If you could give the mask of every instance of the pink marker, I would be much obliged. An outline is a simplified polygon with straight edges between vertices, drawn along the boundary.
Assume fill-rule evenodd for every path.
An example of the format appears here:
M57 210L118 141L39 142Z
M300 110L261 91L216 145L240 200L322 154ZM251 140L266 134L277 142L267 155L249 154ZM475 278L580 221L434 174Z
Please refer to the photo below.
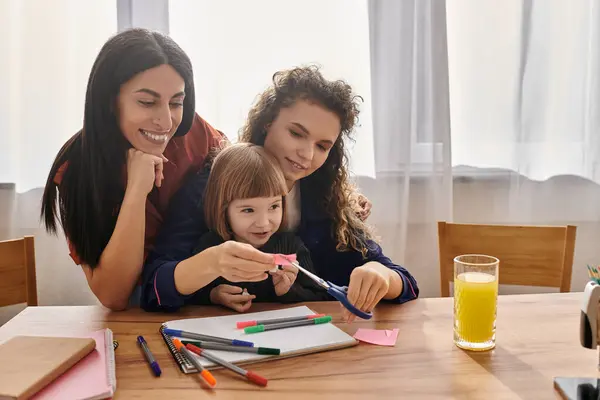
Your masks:
M314 314L310 315L292 317L288 317L278 318L266 320L256 320L237 322L236 326L239 330L247 327L259 325L265 325L278 323L299 321L323 317L327 314Z

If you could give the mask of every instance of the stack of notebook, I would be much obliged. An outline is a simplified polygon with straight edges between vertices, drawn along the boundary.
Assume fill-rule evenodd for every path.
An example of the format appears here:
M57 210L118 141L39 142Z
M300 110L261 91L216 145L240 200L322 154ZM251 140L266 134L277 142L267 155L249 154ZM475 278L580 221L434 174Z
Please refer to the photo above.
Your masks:
M111 330L105 329L90 334L71 337L17 336L0 345L0 398L15 399L103 399L112 397L116 388L114 350Z

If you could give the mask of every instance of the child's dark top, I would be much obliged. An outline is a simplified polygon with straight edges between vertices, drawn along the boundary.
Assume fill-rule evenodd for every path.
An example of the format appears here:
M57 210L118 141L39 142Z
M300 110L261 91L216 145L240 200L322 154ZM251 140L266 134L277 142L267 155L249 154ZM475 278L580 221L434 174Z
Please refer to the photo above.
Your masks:
M184 304L212 304L210 300L210 293L212 289L222 284L236 286L247 290L249 294L257 296L252 302L277 302L286 303L306 301L321 301L328 300L330 296L310 279L303 274L299 272L294 283L288 292L281 296L276 296L272 276L260 282L231 282L222 277L220 277L184 300ZM273 235L265 245L258 249L264 252L272 254L296 254L297 260L301 266L314 273L314 271L308 250L297 236L289 232L278 232ZM214 231L209 231L201 237L199 242L192 254L197 254L206 249L224 243L223 239Z

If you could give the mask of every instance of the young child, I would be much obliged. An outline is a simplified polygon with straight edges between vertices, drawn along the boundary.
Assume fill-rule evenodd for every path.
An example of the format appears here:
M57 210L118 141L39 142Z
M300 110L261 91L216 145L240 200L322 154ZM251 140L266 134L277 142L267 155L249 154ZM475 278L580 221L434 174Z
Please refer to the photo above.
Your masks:
M298 263L310 271L314 272L309 252L302 242L294 233L281 231L284 224L285 196L288 192L284 176L276 160L260 146L247 143L241 143L225 147L214 159L204 194L203 202L206 225L209 231L202 235L194 251L195 254L229 240L247 243L266 253L291 255L295 253ZM230 282L221 276L185 300L185 304L219 304L243 313L249 309L253 301L260 302L289 302L331 300L329 296L302 273L297 273L296 269L288 265L268 272L269 278L258 282Z

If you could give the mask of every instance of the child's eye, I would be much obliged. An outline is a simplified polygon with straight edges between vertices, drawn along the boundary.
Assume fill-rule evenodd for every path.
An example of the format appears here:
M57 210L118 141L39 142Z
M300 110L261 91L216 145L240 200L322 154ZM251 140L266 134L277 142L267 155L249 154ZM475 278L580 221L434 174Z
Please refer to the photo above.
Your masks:
M244 208L246 209L242 209L241 212L244 213L252 213L254 210L251 208Z
M271 210L274 210L279 208L282 206L279 204L275 204L271 206Z
M146 101L138 100L138 103L144 106L148 107L153 105L155 103L151 101Z
M291 135L295 137L301 137L301 135L293 130L289 129L291 130L289 130Z

